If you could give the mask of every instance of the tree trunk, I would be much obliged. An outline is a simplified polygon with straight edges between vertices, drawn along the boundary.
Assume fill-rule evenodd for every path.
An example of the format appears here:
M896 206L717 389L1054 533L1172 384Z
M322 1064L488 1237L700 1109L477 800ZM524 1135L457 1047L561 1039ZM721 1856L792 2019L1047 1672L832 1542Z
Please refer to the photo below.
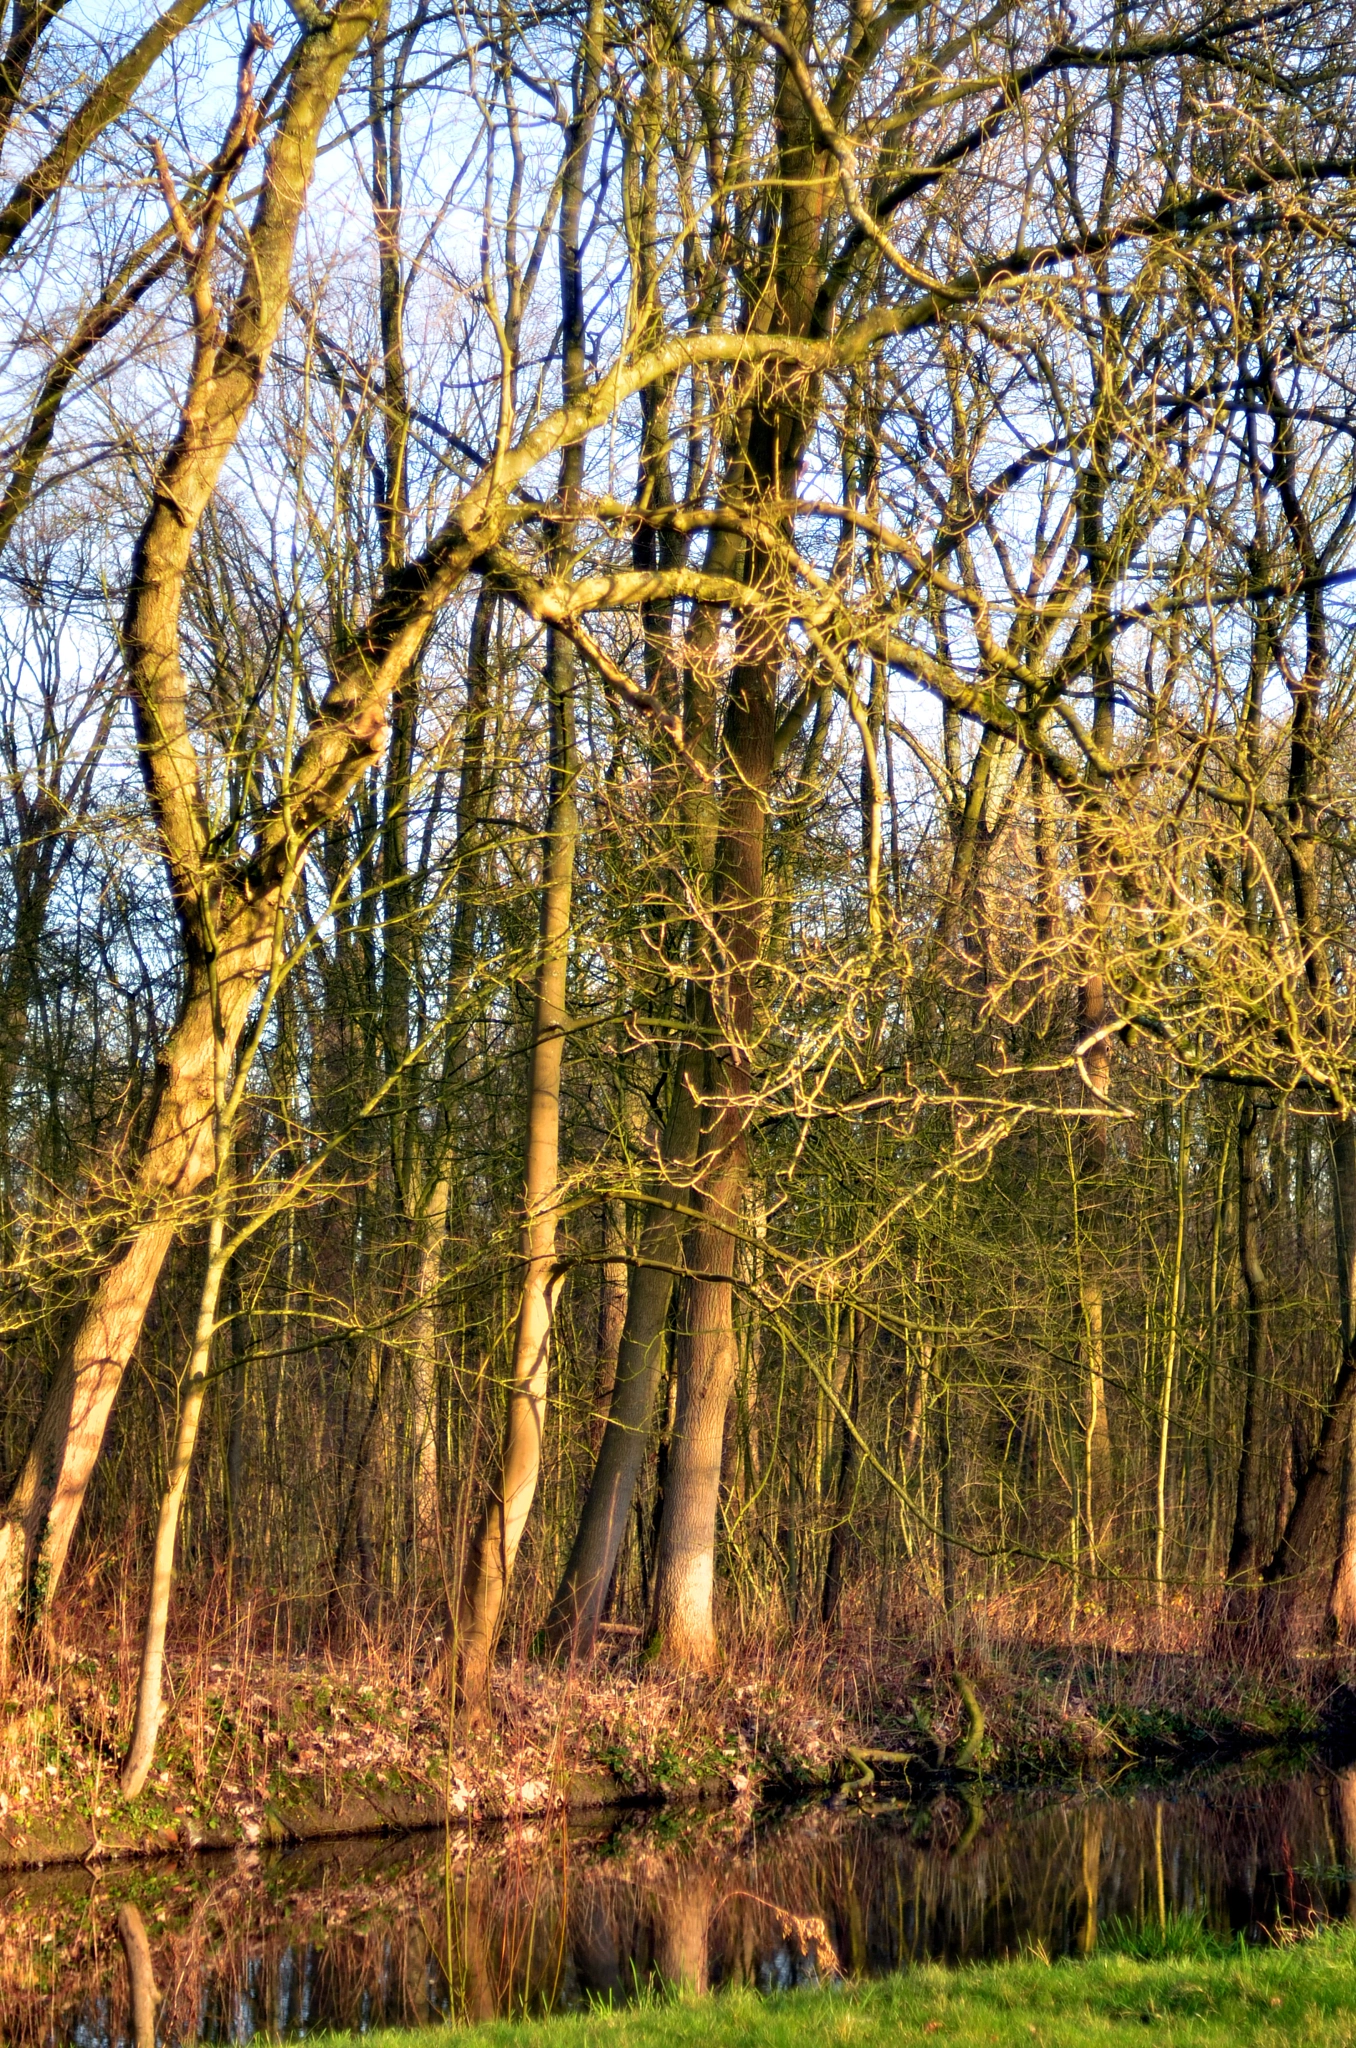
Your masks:
M1297 1601L1319 1562L1318 1548L1335 1478L1356 1407L1356 1357L1349 1351L1333 1385L1315 1449L1299 1482L1281 1537L1263 1576L1261 1616L1265 1632L1276 1642L1284 1642Z
M427 1216L415 1219L415 1305L409 1320L406 1343L409 1368L409 1404L408 1475L411 1491L410 1539L414 1553L436 1531L438 1515L438 1332L434 1305L440 1281L447 1206L446 1182L438 1182Z
M506 1588L537 1487L548 1382L551 1329L560 1280L556 1265L559 1194L560 1080L567 1023L566 998L574 863L578 833L572 663L570 645L558 631L548 633L546 661L551 720L551 783L543 857L541 921L529 1082L523 1246L525 1269L516 1329L502 1460L470 1547L461 1583L456 1637L462 1703L474 1717L484 1706ZM566 404L579 400L586 384L581 228L586 165L597 113L603 30L602 0L591 0L574 81L573 115L563 171L559 229L562 389ZM576 439L563 452L560 485L563 513L552 549L558 571L567 567L572 546L573 509L584 479L584 444Z
M1320 1021L1329 1037L1334 1032L1333 993L1317 854L1321 841L1320 767L1328 741L1317 723L1329 685L1329 654L1321 557L1299 486L1298 436L1276 358L1264 351L1259 360L1260 384L1274 428L1270 480L1284 510L1291 543L1304 578L1304 665L1301 673L1288 666L1285 673L1292 700L1284 846L1290 871L1295 918L1303 948L1306 983ZM1319 1567L1319 1546L1356 1399L1356 1354L1350 1341L1344 1341L1340 1368L1331 1389L1317 1443L1295 1490L1273 1555L1263 1575L1260 1617L1264 1634L1277 1649L1285 1645L1299 1598ZM1339 1282L1345 1316L1349 1316L1350 1270L1342 1187L1334 1204L1339 1224ZM1349 1163L1337 1179L1356 1180Z
M1233 1528L1225 1576L1231 1584L1247 1587L1255 1581L1259 1549L1257 1448L1260 1429L1260 1389L1269 1366L1269 1300L1261 1251L1256 1197L1258 1108L1251 1095L1245 1095L1240 1111L1238 1127L1239 1189L1239 1261L1245 1289L1245 1394Z
M117 1909L116 1924L128 1971L131 2036L131 2048L156 2048L156 2018L160 1996L155 1980L149 1941L143 1917L136 1904L125 1902Z
M0 1525L0 1624L20 1609L29 1623L40 1621L60 1579L86 1491L125 1369L138 1341L159 1273L177 1226L179 1205L199 1189L213 1168L214 1066L216 1055L210 991L201 984L189 1001L165 1052L151 1130L130 1195L143 1220L133 1228L130 1240L107 1266L62 1352L30 1449ZM223 1057L229 1066L268 959L271 933L218 962Z
M685 1062L674 1077L661 1158L663 1177L656 1189L656 1205L646 1211L635 1264L632 1268L608 1418L569 1559L546 1623L546 1640L552 1652L586 1656L593 1650L646 1449L652 1413L664 1360L666 1328L682 1246L682 1228L676 1205L684 1198L683 1171L690 1166L698 1135L698 1113Z
M461 1698L474 1715L483 1705L508 1582L536 1489L547 1395L551 1326L561 1277L557 1271L559 1103L566 1021L565 1000L577 817L573 794L573 747L567 743L558 759L543 886L541 942L530 1066L523 1252L525 1268L516 1327L502 1459L470 1548L461 1586L457 1630Z
M1331 1150L1334 1238L1338 1273L1343 1356L1350 1351L1356 1327L1353 1305L1356 1287L1356 1122L1344 1117L1333 1132ZM1327 1623L1330 1634L1341 1644L1356 1639L1356 1423L1349 1425L1342 1455L1340 1500L1332 1577L1328 1594Z
M1175 1224L1170 1295L1159 1408L1158 1449L1156 1478L1154 1572L1156 1602L1161 1612L1165 1596L1166 1556L1168 1537L1168 1468L1173 1395L1176 1370L1180 1318L1183 1305L1185 1242L1186 1238L1186 1201L1190 1138L1188 1102L1185 1098L1180 1105L1178 1124L1178 1151L1175 1180ZM1165 1139L1168 1133L1165 1113Z
M179 1522L207 1387L218 1300L226 1262L223 1252L224 1212L219 1202L212 1218L195 1335L181 1397L178 1430L166 1488L161 1502L153 1556L152 1575L141 1653L136 1714L132 1738L119 1785L124 1798L133 1799L142 1791L152 1763L161 1718L164 1648L172 1587Z
M467 703L456 809L457 870L447 985L447 1015L452 1021L443 1047L434 1139L424 1150L425 1197L410 1226L416 1252L415 1271L416 1301L410 1320L408 1339L416 1413L413 1437L413 1542L415 1547L436 1528L438 1515L439 1322L436 1303L450 1208L449 1163L458 1088L464 1078L467 1036L460 1014L474 957L478 914L477 896L482 876L487 774L486 744L489 701L491 632L500 600L482 580L474 608L467 651Z
M704 1057L706 1077L693 1197L701 1217L687 1231L676 1347L677 1399L656 1565L652 1634L654 1651L674 1668L711 1670L717 1657L714 1617L714 1549L725 1416L738 1364L733 1315L734 1233L740 1228L748 1177L747 1132L751 1092L748 1049L754 1036L753 977L761 940L766 795L772 781L776 662L762 629L749 633L751 643L733 673L723 739L730 763L722 789L710 950L717 966L703 998L722 1044Z
M854 1428L843 1422L835 1498L835 1521L831 1532L821 1605L821 1618L825 1629L833 1627L838 1615L844 1573L852 1539L851 1518L863 1453ZM845 1406L850 1423L857 1424L871 1327L862 1311L857 1309L849 1370L850 1379Z
M242 1507L244 1495L244 1432L247 1404L248 1353L250 1348L249 1321L236 1286L230 1306L231 1339L233 1365L229 1380L229 1416L225 1460L226 1557L229 1597L240 1552L242 1535Z
M671 1668L714 1670L718 1654L714 1620L714 1558L725 1418L738 1364L732 1307L734 1237L716 1218L737 1215L745 1177L742 1133L732 1140L719 1182L702 1199L714 1215L689 1231L675 1351L677 1397L658 1546L652 1634L656 1649Z
M942 1393L937 1410L937 1449L939 1476L939 1511L943 1606L948 1626L954 1627L958 1609L956 1567L957 1563L953 1421L953 1395L949 1384Z
M601 1224L604 1256L599 1268L599 1294L593 1408L589 1421L590 1446L596 1459L610 1411L627 1308L627 1268L625 1260L624 1207L618 1198L610 1198L602 1205Z
M213 1166L214 1075L218 1044L228 1067L274 951L275 921L307 834L291 807L259 835L267 870L239 892L224 890L202 799L200 765L187 725L188 692L178 653L184 581L198 527L256 397L288 298L293 253L323 125L372 17L361 5L305 29L293 58L285 104L275 125L229 320L222 325L213 296L210 272L230 180L221 183L198 219L197 239L188 260L194 336L192 369L173 444L163 459L134 554L121 638L142 766L175 906L185 967L184 1004L163 1058L149 1136L131 1185L131 1236L105 1268L66 1344L0 1531L0 1624L7 1654L9 1620L21 1603L31 1617L43 1612L56 1587L123 1372L140 1335L158 1275L179 1219L175 1205L199 1187ZM249 60L258 44L253 32L222 160L242 162L256 119ZM363 756L351 745L332 800L343 801Z
M1356 1636L1356 1421L1355 1417L1348 1425L1342 1452L1338 1524L1333 1573L1328 1596L1327 1619L1330 1633L1339 1644L1350 1644Z
M1106 1098L1110 1083L1110 1045L1104 1037L1089 1049L1083 1060L1091 1101L1085 1142L1079 1166L1080 1276L1085 1377L1084 1442L1084 1475L1086 1534L1091 1570L1096 1572L1098 1554L1110 1523L1113 1479L1112 1454L1106 1391L1104 1250L1107 1149L1107 1121L1097 1105ZM1079 1041L1106 1026L1108 1015L1102 976L1093 973L1084 980L1079 989Z

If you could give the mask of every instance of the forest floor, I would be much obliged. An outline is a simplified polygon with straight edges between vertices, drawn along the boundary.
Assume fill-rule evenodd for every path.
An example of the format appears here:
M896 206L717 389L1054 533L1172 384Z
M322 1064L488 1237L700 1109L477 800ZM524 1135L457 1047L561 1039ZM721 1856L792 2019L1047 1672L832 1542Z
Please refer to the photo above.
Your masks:
M895 2048L900 2041L929 2041L945 2048L1089 2048L1089 2044L1170 2041L1175 2048L1265 2048L1301 2042L1348 2048L1356 2043L1356 1932L1340 1928L1288 1946L1246 1949L1202 1941L1197 1952L1148 1958L1116 1953L1050 1964L1039 1958L950 1969L929 1966L860 1986L796 1992L767 1999L743 1990L706 1999L653 2000L630 2008L555 2019L481 2024L459 2032L459 2048ZM363 2048L409 2048L410 2036L369 2031ZM328 2048L357 2037L328 2036Z
M858 1774L853 1748L907 1754L920 1777L945 1771L966 1725L955 1670L968 1676L986 1719L978 1766L995 1781L1069 1780L1336 1734L1356 1747L1356 1657L1323 1651L1268 1665L1235 1653L1187 1611L1090 1628L1081 1642L1053 1629L999 1627L993 1614L971 1614L958 1652L918 1627L761 1639L735 1645L718 1679L669 1679L644 1663L634 1634L617 1632L593 1665L564 1671L522 1658L500 1665L488 1724L471 1734L453 1722L439 1668L408 1639L400 1651L373 1635L305 1657L280 1653L257 1616L197 1629L170 1645L167 1707L153 1777L137 1802L122 1802L116 1784L135 1692L135 1636L105 1609L73 1601L59 1620L42 1668L14 1680L0 1716L0 1866L142 1850L218 1846L436 1824L451 1814L490 1819L619 1800L740 1799L827 1786Z

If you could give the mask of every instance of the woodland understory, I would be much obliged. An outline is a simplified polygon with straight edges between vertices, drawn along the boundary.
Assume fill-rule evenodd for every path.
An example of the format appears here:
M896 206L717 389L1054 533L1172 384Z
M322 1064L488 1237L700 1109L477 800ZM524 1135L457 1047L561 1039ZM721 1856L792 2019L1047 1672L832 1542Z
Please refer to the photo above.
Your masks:
M994 1772L1070 1771L1315 1732L1347 1710L1356 1624L1356 72L1346 5L982 0L617 0L172 4L158 16L15 0L0 67L0 1834L35 1837L59 1816L188 1836L211 1815L249 1841L289 1783L438 1786L449 1812L548 1806L577 1771L640 1793L833 1782L853 1748L955 1761L974 1692Z

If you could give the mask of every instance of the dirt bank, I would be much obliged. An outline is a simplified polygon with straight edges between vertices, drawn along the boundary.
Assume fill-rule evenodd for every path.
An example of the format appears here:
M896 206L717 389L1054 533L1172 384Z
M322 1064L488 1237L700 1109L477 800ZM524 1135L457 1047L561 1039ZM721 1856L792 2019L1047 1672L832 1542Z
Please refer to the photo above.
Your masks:
M180 1660L151 1783L135 1803L121 1800L116 1784L130 1702L114 1671L88 1649L65 1649L16 1687L0 1719L0 1868L439 1826L450 1819L507 1820L560 1809L751 1798L780 1788L808 1790L854 1778L853 1748L881 1748L911 1759L916 1780L948 1770L967 1725L951 1655L912 1656L906 1643L877 1641L835 1646L785 1644L732 1662L719 1679L681 1681L654 1673L628 1645L581 1673L525 1663L500 1670L491 1724L471 1735L452 1723L445 1693L432 1673L360 1656L282 1662L250 1653ZM991 1782L1067 1781L1164 1761L1313 1738L1356 1720L1355 1664L1328 1655L1261 1672L1200 1652L992 1640L967 1646L963 1662L987 1724L976 1765Z

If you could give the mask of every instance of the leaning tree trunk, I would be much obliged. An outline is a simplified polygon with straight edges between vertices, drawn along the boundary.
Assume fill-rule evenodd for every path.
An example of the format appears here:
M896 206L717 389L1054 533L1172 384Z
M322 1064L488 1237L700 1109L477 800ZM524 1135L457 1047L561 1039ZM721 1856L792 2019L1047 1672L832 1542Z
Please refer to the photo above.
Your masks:
M1316 1447L1303 1473L1276 1549L1262 1576L1261 1618L1265 1634L1278 1645L1286 1640L1298 1601L1321 1561L1319 1545L1330 1504L1331 1495L1356 1408L1356 1358L1349 1351L1333 1385Z
M587 1656L594 1647L648 1442L650 1423L664 1358L666 1328L683 1237L676 1206L683 1196L683 1169L690 1166L696 1144L698 1115L685 1064L679 1064L662 1145L664 1177L654 1191L657 1204L647 1213L629 1280L625 1315L607 1420L570 1556L546 1623L546 1641L552 1652Z
M143 1917L136 1904L125 1902L118 1908L115 1924L127 1966L131 2033L131 2048L156 2048L156 2020L160 1995L155 1979L149 1940Z
M182 1394L174 1452L160 1508L153 1555L152 1577L143 1635L134 1730L119 1784L124 1798L135 1798L143 1789L152 1764L163 1708L162 1691L164 1651L181 1511L189 1477L208 1380L218 1301L228 1254L223 1252L225 1215L219 1198L210 1225L207 1265L201 1290L197 1323Z
M190 997L165 1051L150 1132L129 1196L138 1217L129 1241L106 1267L62 1351L28 1454L0 1525L0 1628L20 1609L29 1621L40 1618L58 1583L122 1376L137 1343L164 1259L178 1226L181 1204L199 1189L214 1167L213 1129L216 1049L211 994L204 977ZM247 929L242 943L218 963L223 1058L233 1059L248 1010L268 964L272 936Z
M293 253L323 124L370 24L372 7L363 4L314 18L297 47L245 245L236 299L224 323L214 301L212 276L230 180L224 175L197 216L195 241L184 249L193 319L193 361L175 438L160 468L134 555L121 637L141 759L178 920L186 983L181 1015L162 1059L149 1135L129 1189L132 1226L125 1244L106 1265L62 1352L30 1449L0 1526L0 1631L19 1606L38 1615L55 1590L122 1375L136 1343L185 1197L194 1193L212 1169L216 1060L233 1061L247 1013L273 957L276 918L297 859L294 815L274 821L274 840L291 851L273 859L265 882L236 894L224 888L201 792L201 767L186 721L188 693L180 662L179 636L184 584L194 540L225 463L253 406L289 295ZM244 163L257 131L251 64L263 34L251 27L241 68L239 96L219 161L232 172Z

